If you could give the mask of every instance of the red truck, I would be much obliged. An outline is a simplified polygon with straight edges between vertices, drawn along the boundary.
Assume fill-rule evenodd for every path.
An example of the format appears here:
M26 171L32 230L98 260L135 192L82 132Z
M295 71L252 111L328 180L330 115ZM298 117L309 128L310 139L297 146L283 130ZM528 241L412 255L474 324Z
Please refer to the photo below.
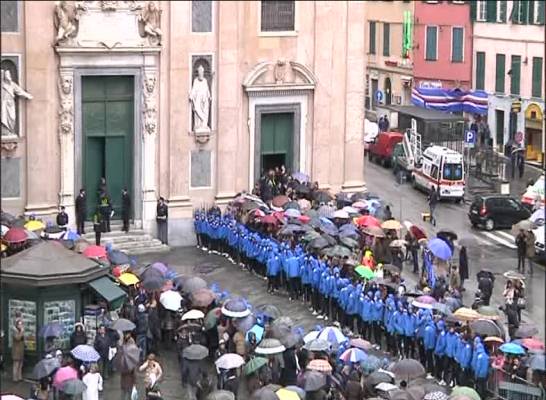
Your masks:
M374 142L370 144L368 151L369 160L372 162L375 161L381 164L386 167L390 165L392 156L393 150L396 144L402 142L403 138L403 134L398 132L380 132L376 138L375 138Z

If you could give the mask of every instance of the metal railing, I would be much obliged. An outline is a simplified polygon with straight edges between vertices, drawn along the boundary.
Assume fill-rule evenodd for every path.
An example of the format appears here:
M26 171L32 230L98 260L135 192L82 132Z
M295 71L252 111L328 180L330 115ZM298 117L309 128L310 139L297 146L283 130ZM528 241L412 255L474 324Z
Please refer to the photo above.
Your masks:
M544 388L542 388L524 379L510 374L506 370L492 368L489 376L486 387L489 399L512 400L546 400L546 396Z

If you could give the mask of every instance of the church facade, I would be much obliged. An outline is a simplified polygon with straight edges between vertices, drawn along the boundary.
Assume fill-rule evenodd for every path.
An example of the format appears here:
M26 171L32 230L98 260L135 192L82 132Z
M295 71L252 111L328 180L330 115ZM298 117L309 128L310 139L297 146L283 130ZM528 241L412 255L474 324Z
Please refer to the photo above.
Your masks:
M283 164L290 170L304 172L326 189L354 191L363 189L363 134L366 56L365 51L365 2L227 1L83 1L73 2L33 1L2 1L2 210L17 214L31 214L51 220L61 205L65 206L74 224L74 201L81 187L87 191L88 212L94 211L100 177L105 177L116 215L119 216L122 188L127 188L132 197L134 225L154 233L157 198L164 197L169 204L169 244L178 246L193 241L191 216L194 208L215 203L226 204L241 190L251 190L263 171Z

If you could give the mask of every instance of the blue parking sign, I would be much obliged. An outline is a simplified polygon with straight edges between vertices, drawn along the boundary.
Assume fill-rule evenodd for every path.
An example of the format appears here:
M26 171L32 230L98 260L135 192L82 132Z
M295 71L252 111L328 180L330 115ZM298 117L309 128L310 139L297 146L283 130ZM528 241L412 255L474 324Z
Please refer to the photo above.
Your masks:
M472 130L466 130L465 132L465 136L464 140L466 144L472 145L475 144L476 140L476 132Z
M383 99L383 92L380 90L376 90L375 95L376 100L377 102L381 102Z

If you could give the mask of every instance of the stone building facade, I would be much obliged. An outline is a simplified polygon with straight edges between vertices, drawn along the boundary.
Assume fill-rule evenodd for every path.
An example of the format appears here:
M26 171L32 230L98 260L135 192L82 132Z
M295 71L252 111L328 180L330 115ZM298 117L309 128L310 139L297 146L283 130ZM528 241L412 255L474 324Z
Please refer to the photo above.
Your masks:
M412 37L412 30L415 5L414 1L395 1L391 2L371 1L366 3L366 46L367 60L366 89L366 113L368 119L376 120L381 116L377 114L376 107L380 105L411 105L411 90L413 78L413 52L411 40L404 45L404 36L407 40Z
M2 209L8 212L33 214L51 220L60 205L64 205L74 223L74 199L81 187L87 190L89 212L95 208L99 177L105 176L114 207L118 212L122 187L127 187L132 197L134 224L152 233L155 229L156 200L161 196L168 200L170 244L177 245L192 243L192 209L214 202L225 205L238 191L251 189L264 168L284 164L291 170L305 172L324 187L352 191L364 188L362 138L366 63L365 40L365 2L223 1L150 2L146 1L89 1L71 2L35 1L2 1L2 70L11 70L12 82L2 81L13 94L13 106L2 103ZM4 127L4 105L17 117Z

